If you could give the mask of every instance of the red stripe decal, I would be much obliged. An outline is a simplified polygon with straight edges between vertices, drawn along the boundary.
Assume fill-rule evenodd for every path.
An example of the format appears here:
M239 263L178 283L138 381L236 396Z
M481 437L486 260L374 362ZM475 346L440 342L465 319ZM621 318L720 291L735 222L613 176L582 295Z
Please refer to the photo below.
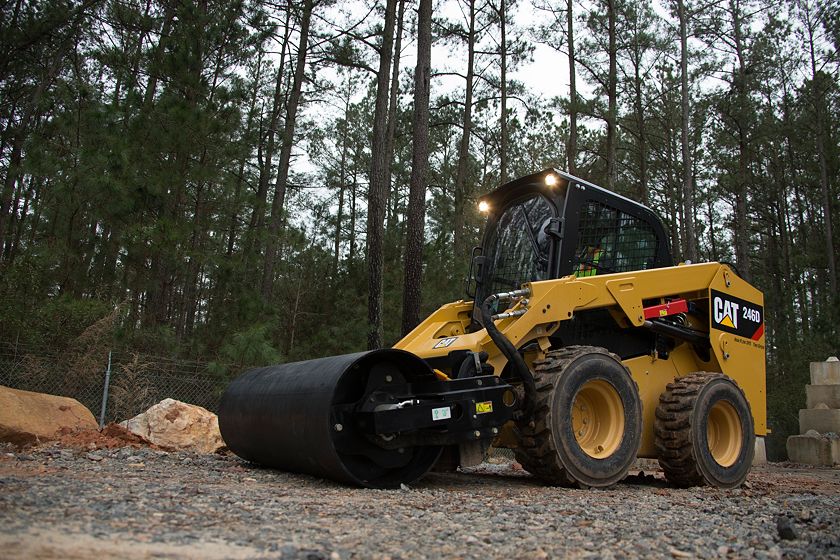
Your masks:
M763 336L764 332L764 324L762 323L752 337L752 340L757 341Z

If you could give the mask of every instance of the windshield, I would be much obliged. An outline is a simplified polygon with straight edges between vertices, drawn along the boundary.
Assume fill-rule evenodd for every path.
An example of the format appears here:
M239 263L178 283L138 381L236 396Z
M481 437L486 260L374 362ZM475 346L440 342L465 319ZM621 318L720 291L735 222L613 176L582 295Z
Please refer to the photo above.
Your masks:
M546 231L550 220L554 215L551 204L539 194L510 205L500 216L485 245L486 267L483 285L478 289L482 298L494 293L518 289L524 282L548 279L549 269L550 239Z

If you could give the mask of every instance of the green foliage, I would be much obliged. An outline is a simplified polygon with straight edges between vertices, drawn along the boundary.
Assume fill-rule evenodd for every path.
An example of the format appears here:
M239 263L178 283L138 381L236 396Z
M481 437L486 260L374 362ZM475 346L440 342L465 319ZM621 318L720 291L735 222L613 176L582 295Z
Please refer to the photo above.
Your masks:
M271 333L276 327L269 323L262 323L253 325L241 331L232 334L222 345L219 351L220 362L211 363L210 371L221 374L229 372L231 367L238 370L243 367L273 364L281 361L281 353L271 344Z

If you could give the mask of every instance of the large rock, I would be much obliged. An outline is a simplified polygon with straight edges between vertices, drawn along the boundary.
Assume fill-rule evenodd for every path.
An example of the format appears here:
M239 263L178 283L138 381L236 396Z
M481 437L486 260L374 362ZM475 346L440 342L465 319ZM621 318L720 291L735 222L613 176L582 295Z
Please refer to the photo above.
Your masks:
M823 405L830 409L840 409L840 384L836 385L806 385L806 409L815 409Z
M93 414L77 400L70 398L26 391L0 386L0 441L10 442L17 445L24 445L58 438L61 432L83 430L97 430L98 426Z
M810 362L810 376L812 385L840 385L840 361L837 357L831 356L824 362Z
M129 431L163 448L174 450L185 450L203 453L214 453L225 447L219 429L217 416L204 408L167 398L141 414L122 423Z
M813 430L820 433L826 433L831 432L836 433L840 433L840 409L830 409L821 403L814 409L800 409L799 414L799 418L800 432L804 434L810 430Z
M787 441L787 450L789 458L793 462L821 466L829 466L840 465L840 438L828 436L812 431L803 435L790 436Z

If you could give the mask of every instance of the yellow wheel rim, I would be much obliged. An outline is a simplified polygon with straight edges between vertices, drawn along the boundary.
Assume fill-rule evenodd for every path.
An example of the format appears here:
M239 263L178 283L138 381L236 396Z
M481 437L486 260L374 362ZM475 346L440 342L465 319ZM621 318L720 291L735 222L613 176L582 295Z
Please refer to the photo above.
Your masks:
M710 453L716 462L723 467L730 467L735 463L741 453L742 443L742 434L740 418L734 407L728 401L718 401L711 409L708 416L707 429L707 438Z
M608 457L618 449L622 441L625 427L624 416L624 408L619 395L614 387L604 380L593 380L584 384L575 397L572 408L572 424L576 440L583 451L592 458L601 459Z

